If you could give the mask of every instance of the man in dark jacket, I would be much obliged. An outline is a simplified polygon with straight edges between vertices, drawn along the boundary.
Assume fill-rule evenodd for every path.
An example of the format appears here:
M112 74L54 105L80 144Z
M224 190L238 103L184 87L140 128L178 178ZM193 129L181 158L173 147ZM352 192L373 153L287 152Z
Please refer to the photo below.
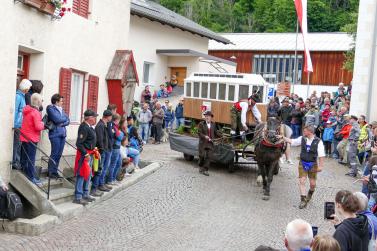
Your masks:
M287 99L286 97L282 102L282 106L280 108L278 112L278 115L282 122L286 125L290 126L291 118L291 113L293 109L292 106L290 106L288 97Z
M89 188L91 172L91 168L89 163L91 162L92 156L96 150L96 133L92 126L94 126L96 122L96 118L98 114L91 110L84 111L84 122L81 123L78 130L78 135L76 143L77 150L74 173L76 177L75 192L75 198L73 201L73 203L85 205L95 200L92 196L89 195Z
M47 108L48 121L52 123L52 127L49 131L49 139L51 143L51 152L50 159L54 160L55 163L49 160L48 167L49 177L58 179L62 177L58 173L58 168L61 157L64 149L66 136L66 126L69 126L70 121L66 113L62 110L63 100L63 96L58 94L54 94L51 99L51 104Z
M106 191L107 192L111 190L111 188L105 184L105 179L108 169L110 163L111 151L110 139L108 129L107 127L109 122L112 120L112 112L109 110L105 110L101 119L97 124L95 128L97 140L96 145L101 155L101 159L98 172L96 172L93 178L91 193L92 196L100 196L104 193L99 191Z
M179 103L176 107L175 112L176 123L176 127L178 128L182 125L184 125L184 118L183 114L184 110L184 103L183 105L184 99L182 98L180 98Z
M213 141L216 137L221 137L221 133L217 130L216 125L214 122L212 122L213 115L211 111L207 111L204 113L205 121L200 122L198 126L199 132L199 167L200 165L199 172L205 176L209 176L208 170L210 165L210 158L212 154L213 148L214 148Z

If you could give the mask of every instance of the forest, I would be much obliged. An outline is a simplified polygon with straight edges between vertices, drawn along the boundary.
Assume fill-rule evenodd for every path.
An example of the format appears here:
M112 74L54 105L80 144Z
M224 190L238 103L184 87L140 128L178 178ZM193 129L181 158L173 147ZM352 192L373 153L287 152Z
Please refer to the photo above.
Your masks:
M297 19L293 0L154 0L165 7L190 19L205 27L217 32L227 33L268 32L295 32ZM308 26L309 32L335 32L340 31L347 32L355 37L357 24L357 16L359 0L308 0ZM347 59L344 67L352 72L353 64L354 49L346 54Z
M296 14L293 0L154 0L165 7L174 11L216 32L294 32L296 27ZM310 32L328 32L341 31L344 26L352 22L352 13L357 13L359 0L308 0L308 24Z

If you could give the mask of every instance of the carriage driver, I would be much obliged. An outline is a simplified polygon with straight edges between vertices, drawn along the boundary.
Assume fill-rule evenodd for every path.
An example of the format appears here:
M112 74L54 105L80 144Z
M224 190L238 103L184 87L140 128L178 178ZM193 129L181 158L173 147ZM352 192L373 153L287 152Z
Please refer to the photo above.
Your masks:
M250 109L251 110L257 123L261 122L261 114L256 105L256 103L259 99L258 95L257 94L253 94L247 99L242 99L234 104L231 109L231 134L233 137L236 133L236 130L239 129L241 137L242 136L246 133L244 132L249 130L249 129L246 122L247 122L247 113Z
M323 142L319 138L315 136L315 130L313 126L305 126L303 130L303 136L301 136L296 139L291 139L283 137L285 141L293 146L301 146L300 160L298 168L299 176L299 186L301 197L301 201L299 207L301 209L305 208L311 199L316 187L317 173L323 171L324 160L325 154ZM306 180L309 176L310 188L306 196Z

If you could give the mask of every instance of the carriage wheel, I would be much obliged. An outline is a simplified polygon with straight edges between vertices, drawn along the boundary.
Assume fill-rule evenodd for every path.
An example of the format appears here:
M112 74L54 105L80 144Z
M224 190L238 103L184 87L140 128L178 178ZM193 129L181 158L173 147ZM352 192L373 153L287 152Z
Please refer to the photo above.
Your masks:
M235 171L235 166L233 161L229 163L228 166L228 172L230 173L234 173Z
M194 160L194 156L186 154L183 154L185 160L188 161L193 161Z

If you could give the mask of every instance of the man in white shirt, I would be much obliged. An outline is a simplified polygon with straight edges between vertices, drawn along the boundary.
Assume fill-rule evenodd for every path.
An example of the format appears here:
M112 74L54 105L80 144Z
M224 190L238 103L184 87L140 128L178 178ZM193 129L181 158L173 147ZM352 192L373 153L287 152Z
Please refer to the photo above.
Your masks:
M317 173L323 171L325 152L323 142L319 138L315 136L315 130L313 126L305 126L303 132L303 136L295 139L291 139L283 137L285 141L293 146L301 146L300 160L298 168L299 176L299 185L301 197L301 201L299 207L301 209L305 208L307 204L311 199L316 187ZM310 188L306 196L306 183L307 177L309 176Z
M245 134L245 131L248 131L247 118L247 113L250 109L257 123L261 123L261 114L256 105L257 100L258 102L258 97L254 96L256 95L251 95L247 100L241 100L235 103L234 104L231 109L231 134L232 136L236 134L236 130L239 129L240 133L241 136Z

